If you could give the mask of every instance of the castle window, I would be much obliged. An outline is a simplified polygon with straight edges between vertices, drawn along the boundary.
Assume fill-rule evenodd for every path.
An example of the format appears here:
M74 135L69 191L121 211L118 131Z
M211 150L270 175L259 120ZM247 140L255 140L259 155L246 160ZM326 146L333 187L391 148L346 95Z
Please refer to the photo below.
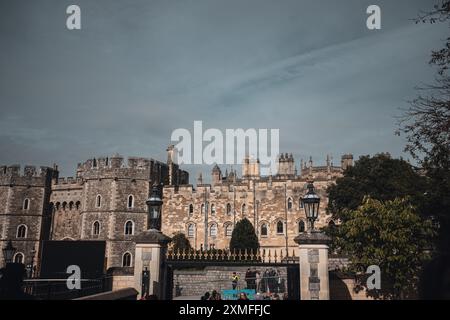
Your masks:
M69 210L72 210L73 208L74 203L72 202L73 201L69 202Z
M278 221L276 226L277 230L277 234L284 234L284 225L282 221Z
M62 208L65 212L67 206L67 202L63 202L62 204Z
M303 209L304 207L302 199L300 197L299 202L299 209Z
M22 224L23 225L19 225L17 229L16 238L26 238L27 236L27 226Z
M133 221L130 220L125 223L124 232L125 235L133 235L134 233L134 225Z
M300 220L298 223L298 232L301 233L305 232L305 224L303 220Z
M246 214L246 204L243 204L242 207L242 212L241 210L243 216L244 215Z
M24 254L20 252L19 252L14 255L14 260L13 258L14 263L19 263L23 264L24 262Z
M76 206L76 210L79 210L80 209L80 205L81 205L80 201L77 201L75 205Z
M129 208L133 208L134 206L134 197L133 195L129 195L128 198L127 203L127 207Z
M202 204L201 207L201 213L204 214L205 214L205 204Z
M57 211L58 210L60 209L60 202L57 202L55 206Z
M122 258L122 267L131 267L132 263L131 264L132 257L130 253L128 252L124 253L124 254Z
M216 209L214 204L212 204L211 207L211 215L215 215L216 213Z
M23 210L29 210L30 205L30 201L27 197L25 200L24 198L23 205Z
M268 234L268 229L267 224L263 224L261 227L261 236L266 237Z
M97 221L96 220L93 224L92 234L95 236L98 236L100 233L100 223Z
M193 238L195 234L195 225L191 223L191 224L188 225L187 231L188 237Z
M287 204L287 208L289 211L292 210L293 205L292 200L291 198L288 198Z
M231 215L232 214L232 210L231 205L230 203L227 203L226 207L226 211L227 215Z
M217 235L217 226L216 224L212 224L210 227L210 236L212 237L216 237Z
M96 207L99 208L101 207L102 198L101 195L97 195L96 200Z
M192 203L191 205L190 203L188 213L190 215L192 215L194 211L194 207Z
M232 235L233 229L233 225L230 223L229 223L225 225L225 233L226 237L231 237Z

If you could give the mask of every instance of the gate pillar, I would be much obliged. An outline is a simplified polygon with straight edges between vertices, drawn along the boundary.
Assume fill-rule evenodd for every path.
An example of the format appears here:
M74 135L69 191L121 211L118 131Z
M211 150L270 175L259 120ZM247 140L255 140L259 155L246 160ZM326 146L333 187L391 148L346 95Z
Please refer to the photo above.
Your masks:
M329 284L328 261L328 245L331 239L323 233L313 231L298 235L294 240L299 246L300 287L300 300L329 300Z
M167 287L167 268L166 259L167 245L172 239L155 229L149 229L135 238L136 243L134 269L134 287L139 293L139 297L146 294L147 291L150 295L156 295L158 299L165 299L168 288ZM144 276L144 271L147 271L148 276Z

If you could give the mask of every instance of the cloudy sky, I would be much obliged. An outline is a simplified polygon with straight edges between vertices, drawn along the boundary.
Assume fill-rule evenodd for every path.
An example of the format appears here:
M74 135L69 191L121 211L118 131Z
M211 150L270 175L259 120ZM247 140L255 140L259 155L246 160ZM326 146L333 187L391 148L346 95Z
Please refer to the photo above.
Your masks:
M431 49L442 47L449 30L447 25L416 25L412 20L420 11L431 8L431 0L340 0L137 0L131 1L95 0L41 0L37 1L1 0L0 8L0 164L14 164L59 165L62 175L73 175L77 163L94 156L110 155L117 152L125 156L144 156L164 160L172 131L178 128L193 129L193 120L202 120L204 128L280 128L280 151L293 153L298 163L311 155L316 163L323 164L327 153L331 154L337 164L342 153L359 155L386 152L401 157L404 140L394 135L399 109L415 96L414 86L433 80L434 70L428 64ZM366 7L377 3L382 9L382 30L370 31L366 28ZM81 7L82 30L69 32L66 27L66 7L74 3ZM187 166L192 180L199 168Z

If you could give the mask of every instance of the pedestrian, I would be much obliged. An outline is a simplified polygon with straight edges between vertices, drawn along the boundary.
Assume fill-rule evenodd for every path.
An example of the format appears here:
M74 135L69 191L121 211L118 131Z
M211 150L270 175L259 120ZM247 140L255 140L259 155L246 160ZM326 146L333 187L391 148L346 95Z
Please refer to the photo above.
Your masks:
M247 289L251 289L251 279L252 275L251 270L252 269L248 268L245 274L246 287Z
M245 292L241 292L239 295L238 301L239 300L249 300Z
M261 290L261 276L259 271L256 271L255 277L256 285L256 292L260 292Z
M232 279L231 278L232 282L232 288L234 291L237 287L239 279L239 277L236 272L233 272Z
M210 296L210 294L211 293L207 292L201 297L201 300L209 300Z

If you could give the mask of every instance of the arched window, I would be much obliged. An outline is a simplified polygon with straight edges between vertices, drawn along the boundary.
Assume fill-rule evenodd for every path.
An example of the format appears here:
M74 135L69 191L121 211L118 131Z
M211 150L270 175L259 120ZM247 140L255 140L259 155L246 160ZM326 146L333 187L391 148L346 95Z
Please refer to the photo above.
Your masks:
M205 204L202 204L201 207L201 213L204 214L205 214Z
M100 233L100 223L97 221L96 220L93 224L92 233L94 236L98 236Z
M24 262L24 254L20 252L19 252L14 255L14 260L13 258L14 263L19 263L23 264Z
M134 197L133 195L129 195L128 197L127 204L127 208L133 208L134 206Z
M303 207L303 202L301 197L299 200L299 209L303 209L304 205Z
M80 204L81 205L80 201L78 201L75 203L76 209L77 210L81 209L80 208Z
M133 221L129 220L125 223L124 232L124 234L127 235L133 235L134 233L134 225Z
M277 234L284 234L284 225L282 221L278 221L276 226L277 230Z
M67 202L64 201L62 204L62 208L65 212L67 206Z
M101 207L102 198L101 195L97 195L96 200L96 207L99 208Z
M264 237L268 235L268 229L267 224L263 223L265 224L262 224L261 229L261 236L265 236Z
M292 198L288 198L287 203L287 208L288 210L292 210L293 205Z
M189 215L192 215L194 211L194 207L193 204L190 204L189 206L189 210L188 211Z
M72 210L74 205L74 204L71 200L71 202L69 202L69 210Z
M227 223L225 226L225 233L226 237L231 237L232 235L233 229L233 225L231 223Z
M128 252L124 253L124 254L122 258L122 267L131 267L132 263L132 257L130 253Z
M216 237L217 235L217 226L216 224L212 224L210 227L210 236L212 237Z
M211 204L211 215L215 215L216 213L216 209L214 204Z
M27 234L27 226L22 224L21 226L20 224L17 228L16 238L26 238Z
M298 223L298 232L301 233L305 232L305 224L303 220L300 220Z
M24 198L23 205L23 210L29 210L30 206L30 201L27 197L25 200Z
M188 237L193 238L195 234L195 225L191 223L191 224L188 225L187 231Z
M60 202L57 202L55 206L56 210L59 210L60 208L60 204L61 206Z
M232 214L232 210L231 205L230 203L227 203L226 207L226 211L227 215L231 215Z
M243 204L242 207L242 212L241 210L243 216L244 215L246 214L246 204Z

